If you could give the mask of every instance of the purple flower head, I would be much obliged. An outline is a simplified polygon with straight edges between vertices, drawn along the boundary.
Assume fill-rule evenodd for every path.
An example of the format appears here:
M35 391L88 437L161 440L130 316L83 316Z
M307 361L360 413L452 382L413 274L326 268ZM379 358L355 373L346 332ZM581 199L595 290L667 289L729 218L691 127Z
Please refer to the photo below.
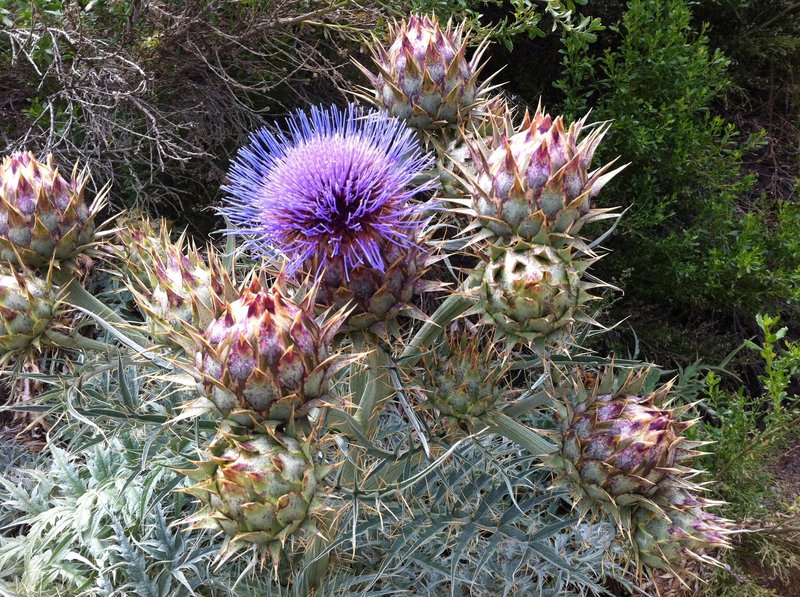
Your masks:
M279 252L287 258L289 274L305 266L314 266L318 277L331 260L341 260L346 275L361 263L384 272L385 265L381 249L388 242L403 247L414 247L420 223L420 206L408 201L418 193L433 188L435 181L415 185L414 178L432 164L432 157L421 150L412 129L383 112L363 112L351 104L347 109L312 107L310 116L300 110L287 118L285 130L279 129L274 133L264 127L252 135L249 144L240 149L229 171L229 184L223 187L228 204L219 210L235 227L225 232L246 236L245 246L261 254Z

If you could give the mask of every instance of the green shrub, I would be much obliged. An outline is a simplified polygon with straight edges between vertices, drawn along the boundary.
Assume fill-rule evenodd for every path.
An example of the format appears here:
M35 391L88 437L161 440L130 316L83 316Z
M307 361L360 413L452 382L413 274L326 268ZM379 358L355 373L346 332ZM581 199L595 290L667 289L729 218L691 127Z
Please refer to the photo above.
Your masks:
M536 3L529 0L477 0L410 0L410 11L434 13L442 17L466 18L473 30L477 31L478 36L487 36L503 44L509 51L513 49L515 39L522 36L531 39L545 36L550 22L542 22L545 17L552 22L551 29L560 28L563 34L569 37L575 37L585 42L593 42L596 38L595 33L601 30L602 26L599 19L575 14L576 7L587 4L589 0L540 0ZM484 12L498 12L504 15L488 21L485 17Z
M630 167L612 182L605 195L607 204L629 208L621 224L622 233L605 265L606 275L613 279L627 272L626 290L634 299L662 304L677 302L707 310L734 310L750 314L796 298L797 231L796 210L791 204L762 200L762 206L748 206L744 200L752 188L755 177L743 174L743 156L760 144L760 134L746 138L714 111L731 82L727 73L730 61L718 50L712 50L705 27L695 30L686 0L632 0L619 26L610 28L619 36L618 46L608 48L600 55L592 54L593 48L578 38L565 39L563 54L564 75L555 85L565 94L564 108L577 117L593 106L593 120L615 120L601 157L607 160L617 156Z
M727 559L737 574L721 573L708 589L708 594L736 596L768 594L756 573L761 570L775 588L792 586L792 576L800 564L800 535L797 531L797 496L792 499L789 491L781 491L772 465L792 440L796 441L795 429L800 417L798 410L798 397L792 387L793 380L800 369L800 344L786 339L787 327L778 328L779 318L761 314L755 319L763 337L762 343L747 341L745 346L758 354L764 371L758 378L763 390L758 396L749 396L743 388L733 391L724 389L720 379L714 372L707 375L704 401L720 421L713 423L703 419L696 429L696 438L714 443L704 463L715 479L712 487L717 496L725 500L724 514L737 520L744 520L752 532L740 536L736 547Z

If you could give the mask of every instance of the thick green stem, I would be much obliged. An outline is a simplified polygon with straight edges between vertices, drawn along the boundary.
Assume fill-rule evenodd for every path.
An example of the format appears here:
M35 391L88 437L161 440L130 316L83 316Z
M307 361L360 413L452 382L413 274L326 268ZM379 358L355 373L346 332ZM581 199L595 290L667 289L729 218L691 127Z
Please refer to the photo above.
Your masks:
M311 594L313 589L321 585L328 571L330 557L329 548L331 542L328 537L333 530L335 517L333 512L327 512L320 517L319 522L312 522L309 526L309 532L313 533L306 548L303 559L304 565L303 573L298 579L304 594ZM318 526L324 527L325 531L319 531Z
M56 346L60 348L65 348L85 351L104 352L115 351L116 347L101 341L95 340L78 335L67 335L51 330L46 330L44 336Z
M391 357L381 348L376 345L367 357L367 368L363 373L366 377L363 390L361 396L353 397L358 407L355 417L360 424L366 436L371 438L376 430L377 417L385 404L394 396L395 390L389 379L389 372L392 365Z
M473 299L461 294L453 294L447 298L431 316L430 321L426 322L403 350L400 360L404 366L413 367L421 356L425 347L430 346L450 323L469 309L474 303Z

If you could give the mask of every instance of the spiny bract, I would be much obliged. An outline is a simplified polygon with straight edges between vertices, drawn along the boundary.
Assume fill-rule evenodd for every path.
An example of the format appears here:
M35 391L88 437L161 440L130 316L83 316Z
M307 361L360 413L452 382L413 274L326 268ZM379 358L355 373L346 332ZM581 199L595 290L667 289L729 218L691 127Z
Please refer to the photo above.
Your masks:
M548 245L530 244L520 241L510 247L494 246L490 248L489 260L473 277L472 283L477 287L477 303L472 312L481 314L484 322L494 327L497 339L505 339L507 344L530 343L540 349L564 339L574 320L581 315L581 306L592 298L587 291L593 286L581 281L581 276L591 261L573 261L569 248L558 250Z
M666 571L678 578L691 575L691 569L687 564L694 561L717 566L721 565L714 555L721 549L730 547L729 536L737 531L732 522L708 511L715 503L698 496L694 490L672 487L655 496L650 504L639 506L632 515L631 532L637 564L650 569L651 576L657 570Z
M496 353L492 344L481 333L452 331L446 334L442 342L423 357L423 373L419 384L426 400L425 407L436 409L445 415L458 418L472 418L481 416L495 404L512 392L504 379L507 367Z
M35 267L48 267L52 259L65 260L73 258L83 247L92 241L95 227L93 221L102 202L102 197L97 198L91 208L86 205L84 198L88 180L85 172L79 174L76 164L69 182L63 178L54 165L52 156L48 156L47 162L39 162L32 152L18 152L6 157L0 167L0 260Z
M0 354L5 354L14 350L25 348L37 339L47 327L54 315L56 299L55 291L49 280L42 279L29 271L21 273L11 266L2 266L0 270Z
M363 263L348 273L339 259L330 262L321 281L317 298L318 304L340 308L350 307L344 330L369 330L383 336L389 331L397 335L397 316L403 313L413 311L412 298L422 285L421 279L427 270L428 252L421 247L402 247L388 241L379 242L380 252L388 266L382 270Z
M296 416L305 415L313 407L322 405L328 397L330 377L348 362L345 358L330 354L330 346L334 335L344 320L341 312L331 315L320 325L312 318L313 296L299 305L286 297L278 284L265 290L255 278L238 299L224 307L224 314L214 321L199 340L203 347L197 356L197 366L201 373L203 390L222 416L247 426L269 421L287 421Z
M188 521L195 526L214 528L222 531L226 537L221 554L223 558L249 545L256 545L262 553L271 553L276 561L282 544L306 522L313 513L318 483L324 475L324 469L315 467L311 456L309 444L264 428L248 433L224 424L207 450L209 458L195 463L196 469L185 471L197 484L185 490L199 499L206 506Z
M562 238L574 237L586 222L608 217L608 211L593 208L593 199L607 182L623 168L609 171L610 163L594 171L589 171L594 153L610 125L606 123L595 126L582 140L578 140L587 117L572 123L566 131L562 117L552 118L539 107L532 118L527 111L521 126L517 131L510 115L492 118L492 133L488 136L477 130L466 138L476 175L472 179L472 207L479 223L496 235L505 238L519 237L530 242L553 242L553 234Z
M504 141L501 130L492 124L499 119L508 118L513 119L514 112L502 95L495 95L480 103L473 110L470 127L465 127L451 135L444 131L435 137L431 136L428 140L436 150L437 158L436 167L443 196L454 200L471 196L472 182L477 176L468 143L474 143L474 137L479 137L488 148L497 146ZM462 201L457 201L471 207L471 201ZM472 209L468 215L473 215Z
M468 119L473 108L486 92L488 81L479 86L477 79L481 68L480 61L487 44L481 43L469 61L465 57L469 38L464 33L464 24L454 27L450 21L443 31L435 17L412 15L409 19L389 27L390 46L385 48L375 37L371 46L372 58L378 70L377 75L359 65L375 88L374 103L388 110L391 115L406 120L410 126L421 129L433 129L462 122Z

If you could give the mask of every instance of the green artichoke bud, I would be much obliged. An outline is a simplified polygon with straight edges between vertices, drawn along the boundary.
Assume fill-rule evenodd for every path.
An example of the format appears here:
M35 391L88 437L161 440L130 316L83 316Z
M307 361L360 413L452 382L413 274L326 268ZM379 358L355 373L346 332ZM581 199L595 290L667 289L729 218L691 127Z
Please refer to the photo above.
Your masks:
M369 330L385 338L388 331L398 334L396 318L401 314L416 311L411 304L416 292L423 289L424 283L420 280L427 270L428 252L414 246L407 248L388 241L381 246L381 254L387 266L383 271L365 264L358 265L346 274L341 260L331 260L325 271L317 296L317 301L320 305L341 308L350 307L344 330Z
M610 126L607 122L597 126L579 142L586 118L573 122L566 131L562 117L552 118L538 108L532 119L527 111L520 129L516 130L510 116L492 119L493 133L488 136L476 130L466 141L472 158L472 166L476 174L472 179L472 208L480 224L502 239L518 237L529 242L563 244L563 239L576 236L585 223L613 216L608 211L594 208L593 199L607 182L625 166L609 172L610 163L590 173L593 154Z
M477 79L482 68L479 64L487 43L481 43L470 60L465 59L469 36L464 34L464 23L454 28L450 21L443 31L434 17L412 15L407 21L390 26L389 35L391 43L387 49L376 37L371 48L373 60L378 70L377 75L359 65L374 87L374 103L396 117L407 121L410 126L420 129L435 129L464 122L469 119L473 109L487 91L488 81L479 86Z
M344 320L344 314L340 312L329 317L320 325L312 318L313 298L310 294L303 303L297 304L285 297L278 284L266 291L255 278L250 287L245 289L240 297L224 307L224 314L211 323L203 336L198 338L203 347L197 356L197 366L202 375L202 389L221 415L245 426L271 421L287 422L294 417L306 415L311 408L323 405L329 397L329 383L332 375L348 362L344 357L329 354L333 337Z
M476 418L486 413L499 401L511 394L511 390L505 380L507 366L497 355L492 344L484 339L481 334L451 332L446 334L443 342L424 356L420 387L426 399L425 406L437 410L446 416L464 419Z
M587 291L594 286L581 281L581 275L592 261L573 262L569 249L557 249L547 245L533 245L520 241L511 247L491 246L488 264L476 272L471 283L477 287L478 302L472 312L481 314L485 323L494 325L497 339L504 338L509 345L521 342L528 342L540 349L565 337L575 319L582 316L581 307L592 298Z
M48 156L47 163L39 162L31 152L19 152L6 157L0 166L0 259L11 263L46 269L52 260L67 260L74 257L94 238L94 219L102 204L102 193L90 208L85 204L84 197L88 179L85 172L79 174L76 164L69 182L64 179L53 164L52 156Z
M583 511L604 510L619 519L621 508L635 505L660 493L668 491L682 472L695 472L680 465L699 454L695 449L703 443L687 441L681 434L695 421L680 421L677 417L680 411L666 409L665 400L671 386L667 384L652 393L642 393L649 371L632 372L620 385L610 370L586 387L583 380L573 380L573 389L559 387L555 392L572 394L571 399L563 401L554 398L554 406L560 426L558 437L559 450L548 457L545 464L556 473L556 484L569 487L578 506Z
M184 490L198 498L204 507L188 521L196 527L222 530L226 538L222 550L222 558L254 543L260 551L271 553L276 564L282 545L302 527L319 508L315 500L318 484L326 473L325 469L314 466L309 444L277 433L267 428L259 428L258 432L244 433L241 429L225 424L209 446L208 458L194 463L197 468L183 471L198 484Z
M729 538L736 530L732 522L707 511L713 502L695 496L692 491L681 488L673 488L655 497L651 505L637 507L631 518L633 545L638 566L650 569L651 575L655 571L666 571L679 578L692 575L686 565L692 561L721 566L713 554L721 549L730 547Z
M152 334L158 341L191 345L181 341L185 336L185 325L189 325L195 330L204 330L221 315L226 301L234 299L236 294L233 283L215 253L213 246L208 245L205 257L182 235L175 243L171 241L168 227L164 221L159 224L157 234L150 221L132 222L118 232L120 244L118 257L123 258L130 288L141 310L144 314Z
M137 278L146 278L146 269L152 269L153 263L153 256L158 254L166 245L170 244L170 226L164 218L155 222L143 215L127 215L120 218L116 232L117 244L110 248L111 252L118 262L123 262L127 274Z
M6 266L0 269L0 354L6 354L33 344L48 326L54 315L56 300L56 294L51 282L40 278L30 271L21 272Z

